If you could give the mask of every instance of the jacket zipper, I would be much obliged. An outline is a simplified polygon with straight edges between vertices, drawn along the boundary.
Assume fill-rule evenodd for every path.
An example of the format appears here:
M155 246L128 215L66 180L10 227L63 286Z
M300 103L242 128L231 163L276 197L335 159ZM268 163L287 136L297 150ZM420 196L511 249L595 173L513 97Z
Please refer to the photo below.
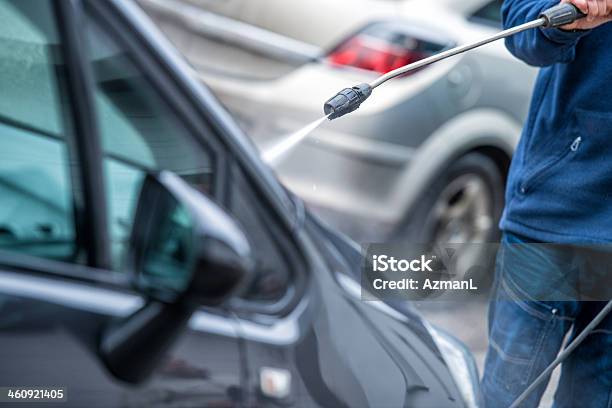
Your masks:
M521 184L520 191L524 195L528 190L534 183L534 182L538 181L540 177L550 169L556 165L565 158L568 154L572 152L576 152L579 148L582 142L582 136L577 136L571 144L568 150L567 150L560 156L555 160L532 175L524 182Z
M582 139L579 135L573 142L570 147L570 148L573 152L577 151L582 141Z

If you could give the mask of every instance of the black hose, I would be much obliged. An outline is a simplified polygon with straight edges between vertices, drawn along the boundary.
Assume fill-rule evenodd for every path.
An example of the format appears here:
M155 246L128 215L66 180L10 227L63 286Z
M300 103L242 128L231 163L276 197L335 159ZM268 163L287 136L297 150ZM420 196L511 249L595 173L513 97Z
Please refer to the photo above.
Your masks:
M515 401L511 404L509 408L518 408L519 404L523 402L537 387L542 381L547 378L550 373L572 353L574 349L582 343L586 337L612 310L612 301L609 301L606 305L572 342L568 345L546 369L529 385Z

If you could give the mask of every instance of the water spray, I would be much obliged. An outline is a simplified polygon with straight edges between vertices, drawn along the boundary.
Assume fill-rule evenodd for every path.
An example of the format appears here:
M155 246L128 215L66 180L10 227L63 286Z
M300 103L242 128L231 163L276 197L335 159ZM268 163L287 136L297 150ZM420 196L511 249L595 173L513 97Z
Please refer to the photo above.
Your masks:
M262 152L262 159L269 164L275 165L276 164L286 157L287 154L291 151L304 139L313 131L323 123L329 117L325 116L305 126L297 131L282 138L278 142Z
M527 30L541 27L546 28L557 28L571 23L586 16L571 3L563 3L550 8L542 12L536 20L505 30L484 39L450 49L408 65L393 70L379 77L371 83L365 83L341 90L324 104L325 115L331 120L341 117L358 109L363 102L371 95L373 90L389 80L448 58Z

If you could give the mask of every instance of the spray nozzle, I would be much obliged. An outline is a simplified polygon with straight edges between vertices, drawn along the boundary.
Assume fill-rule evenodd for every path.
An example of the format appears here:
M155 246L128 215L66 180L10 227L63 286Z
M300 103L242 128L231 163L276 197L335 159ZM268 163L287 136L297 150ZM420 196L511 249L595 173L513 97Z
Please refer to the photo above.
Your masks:
M368 83L363 83L350 88L344 89L327 101L324 105L324 111L330 121L332 120L345 115L356 110L372 93L372 88Z

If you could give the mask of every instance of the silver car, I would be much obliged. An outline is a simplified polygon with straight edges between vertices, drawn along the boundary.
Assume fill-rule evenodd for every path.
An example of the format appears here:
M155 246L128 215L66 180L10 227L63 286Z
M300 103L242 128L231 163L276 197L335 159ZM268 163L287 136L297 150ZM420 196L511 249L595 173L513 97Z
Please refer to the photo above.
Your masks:
M499 42L430 66L377 88L373 95L358 111L320 127L273 165L285 185L346 233L361 241L377 241L401 238L424 242L488 242L497 238L497 221L503 206L503 185L509 162L525 116L536 71L513 58ZM264 153L290 133L321 116L323 102L344 87L371 81L382 73L453 46L483 37L499 29L501 0L395 0L320 0L298 1L274 0L139 0L189 60L199 76L208 83Z

